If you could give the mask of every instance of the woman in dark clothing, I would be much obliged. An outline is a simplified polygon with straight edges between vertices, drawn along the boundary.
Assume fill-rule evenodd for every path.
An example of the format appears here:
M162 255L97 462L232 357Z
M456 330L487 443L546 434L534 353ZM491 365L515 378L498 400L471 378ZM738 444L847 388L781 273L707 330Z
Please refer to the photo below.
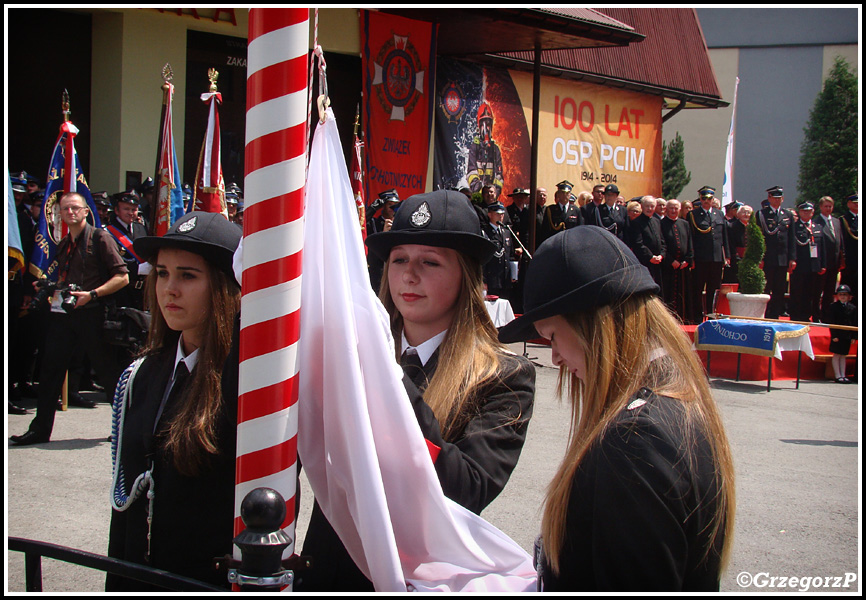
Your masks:
M232 274L232 256L241 238L241 230L218 213L191 212L179 219L163 237L143 237L134 241L135 251L153 265L146 284L146 302L153 317L144 354L124 373L116 395L113 440L114 481L108 555L228 588L226 574L214 571L213 558L231 554L234 516L234 481L237 405L225 398L236 398L236 392L223 395L221 372L227 363L236 371L225 376L236 381L237 361L228 361L234 322L240 303L240 289ZM106 591L160 591L143 583L109 574L106 580Z
M548 489L542 523L540 582L543 591L718 591L720 574L730 552L734 518L734 472L730 451L720 416L701 365L675 319L656 295L658 288L624 243L600 228L582 227L553 236L537 250L527 276L526 314L501 329L499 338L506 343L543 336L551 341L553 363L560 366L560 387L572 402L572 427L566 455Z
M520 456L532 410L535 375L533 364L501 345L483 301L482 266L493 254L494 245L481 234L479 219L460 192L441 190L411 197L403 202L390 231L367 237L368 247L385 261L380 298L390 314L398 361L404 366L403 382L429 448L445 496L478 514L502 491ZM298 574L294 591L373 591L373 585L352 560L320 508L315 503L302 552L313 560L313 568Z

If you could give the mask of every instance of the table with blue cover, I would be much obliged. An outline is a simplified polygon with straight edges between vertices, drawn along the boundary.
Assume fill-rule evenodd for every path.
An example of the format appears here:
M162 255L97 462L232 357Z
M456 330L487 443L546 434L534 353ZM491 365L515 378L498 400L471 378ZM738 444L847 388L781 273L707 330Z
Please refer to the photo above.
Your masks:
M695 332L695 349L707 351L707 370L708 376L710 371L710 351L738 352L737 373L737 380L739 380L740 357L742 353L769 357L768 378L767 388L769 392L772 378L772 358L782 359L782 352L795 350L806 353L810 358L815 359L808 333L810 326L799 324L755 321L732 319L708 320L698 326ZM796 387L799 389L801 353L798 357L798 366Z

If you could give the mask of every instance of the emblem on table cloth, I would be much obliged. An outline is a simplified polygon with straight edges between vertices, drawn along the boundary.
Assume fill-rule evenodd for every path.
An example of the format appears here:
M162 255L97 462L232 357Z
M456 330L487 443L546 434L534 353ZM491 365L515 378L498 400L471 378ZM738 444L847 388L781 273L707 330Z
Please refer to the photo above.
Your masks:
M193 230L196 227L197 217L194 217L178 226L178 232L182 233L186 233Z
M428 225L431 219L431 214L427 202L423 202L415 211L411 216L410 219L411 224L415 227L424 227Z
M383 44L374 63L374 77L372 83L383 110L390 113L390 119L404 121L406 116L412 113L423 93L425 72L416 49L407 36L394 35L392 39Z
M440 106L449 123L458 123L465 110L466 104L463 92L461 88L457 82L450 81L442 91L441 96Z

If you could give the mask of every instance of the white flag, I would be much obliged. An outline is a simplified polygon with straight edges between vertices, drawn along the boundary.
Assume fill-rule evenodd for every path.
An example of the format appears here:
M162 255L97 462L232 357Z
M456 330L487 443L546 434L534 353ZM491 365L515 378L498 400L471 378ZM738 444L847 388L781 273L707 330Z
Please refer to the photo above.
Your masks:
M318 503L353 559L379 592L430 591L463 592L501 592L534 591L536 578L530 557L519 545L487 522L444 496L424 439L402 383L402 369L396 362L387 313L373 292L368 277L357 212L333 113L329 108L326 122L318 126L313 139L306 194L299 376L299 454Z
M733 197L733 165L734 157L735 135L736 102L739 78L736 78L732 112L731 124L727 141L725 169L722 190L722 196L721 201L723 208L735 201Z

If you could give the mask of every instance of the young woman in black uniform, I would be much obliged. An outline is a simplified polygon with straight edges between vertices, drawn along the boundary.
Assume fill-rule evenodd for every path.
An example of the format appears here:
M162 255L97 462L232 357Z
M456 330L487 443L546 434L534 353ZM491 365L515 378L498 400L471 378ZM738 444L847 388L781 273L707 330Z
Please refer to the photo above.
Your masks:
M701 363L672 315L656 295L658 287L623 242L599 227L581 227L553 236L537 249L527 275L524 315L501 329L500 340L507 342L544 337L551 341L553 362L560 367L560 391L564 390L572 405L572 430L565 457L548 489L542 523L542 591L718 591L720 574L729 554L734 521L734 471L727 439Z
M236 424L236 391L223 394L223 377L236 382L237 360L228 360L236 314L240 305L240 288L232 273L232 257L241 237L241 229L217 213L192 212L179 219L163 237L145 237L134 240L135 251L154 266L146 285L146 301L152 317L146 348L141 357L123 374L115 402L112 509L108 556L155 567L227 588L226 574L214 571L212 558L232 553ZM106 591L136 591L160 589L110 574L106 578ZM231 365L235 373L223 373L224 365Z
M404 384L431 453L444 495L478 514L502 491L520 456L532 410L535 376L533 364L500 344L483 300L482 266L492 255L495 246L481 234L479 219L465 196L458 192L442 190L410 197L401 203L390 231L368 236L366 243L385 263L379 297L390 314L398 361L404 366ZM298 573L295 591L373 591L372 584L353 562L320 509L315 504L302 552L313 559L313 569Z

